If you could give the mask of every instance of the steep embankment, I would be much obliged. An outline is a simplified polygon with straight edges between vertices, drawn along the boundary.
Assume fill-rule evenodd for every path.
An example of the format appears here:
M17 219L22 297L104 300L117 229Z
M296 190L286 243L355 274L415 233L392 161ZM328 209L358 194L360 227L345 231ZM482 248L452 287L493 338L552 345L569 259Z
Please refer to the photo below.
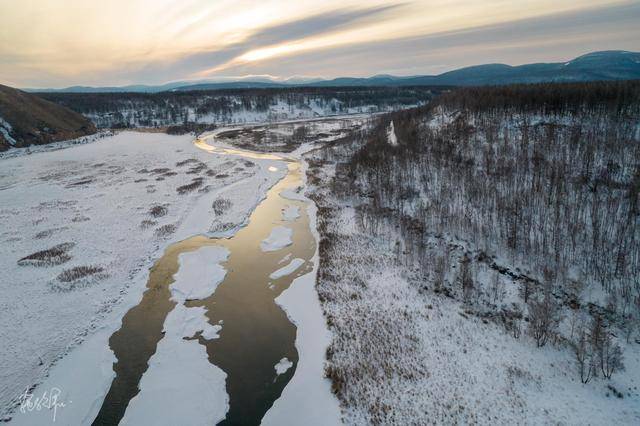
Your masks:
M4 85L0 85L0 152L12 146L22 147L34 144L38 145L63 140L75 138L97 132L95 126L87 119L81 115L67 108L60 106L36 96Z

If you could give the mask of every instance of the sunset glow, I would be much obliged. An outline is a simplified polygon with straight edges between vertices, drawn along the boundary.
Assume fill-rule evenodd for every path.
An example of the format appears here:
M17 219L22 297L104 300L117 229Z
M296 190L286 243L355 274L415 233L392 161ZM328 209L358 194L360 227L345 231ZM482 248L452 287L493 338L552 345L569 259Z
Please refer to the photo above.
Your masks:
M463 0L452 2L439 0L387 1L266 1L144 0L99 2L76 0L31 0L20 2L0 0L0 82L23 87L58 87L75 84L112 85L264 74L286 77L293 75L332 77L340 75L367 76L378 73L391 73L403 75L436 73L479 62L502 62L515 64L537 60L562 60L614 44L617 48L634 50L640 39L640 5L634 1L587 0L579 2L564 0L531 0L524 8L521 2ZM510 33L510 37L493 37L494 32ZM312 61L304 55L315 54Z

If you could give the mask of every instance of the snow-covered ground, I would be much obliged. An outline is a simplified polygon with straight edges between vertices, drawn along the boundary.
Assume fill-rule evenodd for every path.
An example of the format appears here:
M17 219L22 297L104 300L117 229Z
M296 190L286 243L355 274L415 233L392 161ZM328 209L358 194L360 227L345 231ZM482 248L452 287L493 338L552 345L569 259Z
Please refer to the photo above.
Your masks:
M89 144L0 160L0 218L5 225L0 232L0 269L5 273L0 285L3 294L0 305L0 415L7 412L27 388L39 383L51 372L44 385L37 387L37 393L55 385L63 391L60 399L73 400L74 406L85 406L85 410L59 410L58 416L74 412L65 424L83 424L96 413L113 376L113 356L107 345L108 336L117 328L124 312L139 301L148 277L147 269L170 243L196 234L229 235L246 222L248 215L287 168L277 160L248 160L237 157L211 155L193 146L191 136L169 136L161 134L124 132ZM33 412L23 416L19 411L13 414L15 421L38 422L51 414ZM216 209L218 200L225 200L225 209Z

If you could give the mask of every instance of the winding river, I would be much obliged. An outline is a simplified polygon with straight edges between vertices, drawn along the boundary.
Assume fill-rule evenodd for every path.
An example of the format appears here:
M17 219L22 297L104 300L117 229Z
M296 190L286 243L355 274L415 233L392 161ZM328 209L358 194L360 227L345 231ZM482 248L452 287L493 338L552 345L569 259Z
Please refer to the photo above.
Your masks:
M230 238L209 238L200 235L172 244L151 268L146 289L140 303L128 311L123 319L121 328L110 337L109 344L117 359L114 368L116 374L93 425L117 425L123 417L129 403L139 392L139 383L163 335L163 326L168 315L177 304L171 298L170 287L180 266L178 261L180 254L197 250L206 246L223 246L231 253L222 265L227 271L226 276L209 298L185 302L187 307L205 307L208 322L212 325L223 324L217 339L207 340L198 334L192 337L205 346L209 361L227 373L226 388L229 398L229 408L226 419L218 424L233 425L257 425L282 392L295 373L299 355L295 347L296 327L274 300L298 277L311 271L316 242L310 228L307 206L308 200L298 197L285 198L284 191L292 191L303 186L301 163L284 155L264 154L249 151L214 147L206 142L215 137L219 130L208 136L196 139L195 145L203 150L220 155L237 155L249 158L282 160L289 170L286 176L270 189L265 198L254 210L247 225ZM284 248L269 252L262 251L260 244L277 225L292 229L292 244ZM304 262L295 272L272 280L269 275L286 265L289 259L301 258ZM285 357L293 364L286 372L278 375L273 367ZM294 220L283 219L283 209L297 207L300 215Z

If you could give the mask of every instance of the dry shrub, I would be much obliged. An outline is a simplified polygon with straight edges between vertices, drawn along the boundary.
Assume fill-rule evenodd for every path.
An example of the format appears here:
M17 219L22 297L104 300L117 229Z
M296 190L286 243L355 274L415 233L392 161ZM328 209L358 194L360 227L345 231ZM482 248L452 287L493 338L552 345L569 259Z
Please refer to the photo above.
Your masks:
M143 220L140 225L140 228L143 229L147 229L157 224L157 222L152 220Z
M65 292L71 291L75 289L86 287L109 276L105 273L103 267L94 265L81 265L62 271L51 284L52 289L56 291Z
M52 266L61 264L68 261L72 258L68 253L69 250L74 247L75 243L67 242L66 243L62 243L48 249L37 252L19 259L17 263L21 266Z
M236 224L232 222L225 222L223 223L215 221L212 225L209 230L212 233L224 233L232 229L236 226Z
M186 174L198 174L204 171L209 170L206 164L202 162L199 162L196 164L187 171Z
M86 178L84 179L78 180L74 182L69 183L66 187L81 186L86 185L91 183L94 181L93 178Z
M193 163L199 163L200 161L194 158L190 158L176 163L176 166L179 167L185 166L185 165Z
M194 178L191 183L181 186L177 188L177 192L180 194L185 194L194 191L199 188L203 185L203 178L201 177L197 177L199 178Z
M103 272L104 269L99 266L89 265L87 266L77 266L63 271L58 275L57 279L61 282L67 283L75 281L88 276L97 274Z
M166 225L161 226L155 230L154 234L158 237L166 237L174 233L177 227L173 224L168 224Z
M223 214L231 208L232 204L230 200L225 198L218 198L212 203L212 207L214 211L214 213L219 216Z
M42 239L47 238L53 234L55 230L53 229L49 229L47 230L41 231L35 234L34 239Z
M149 173L154 174L163 174L167 173L171 171L169 168L157 168L150 170Z
M154 206L149 210L149 214L154 218L161 217L165 216L168 212L167 208L166 207L157 205L158 206Z

